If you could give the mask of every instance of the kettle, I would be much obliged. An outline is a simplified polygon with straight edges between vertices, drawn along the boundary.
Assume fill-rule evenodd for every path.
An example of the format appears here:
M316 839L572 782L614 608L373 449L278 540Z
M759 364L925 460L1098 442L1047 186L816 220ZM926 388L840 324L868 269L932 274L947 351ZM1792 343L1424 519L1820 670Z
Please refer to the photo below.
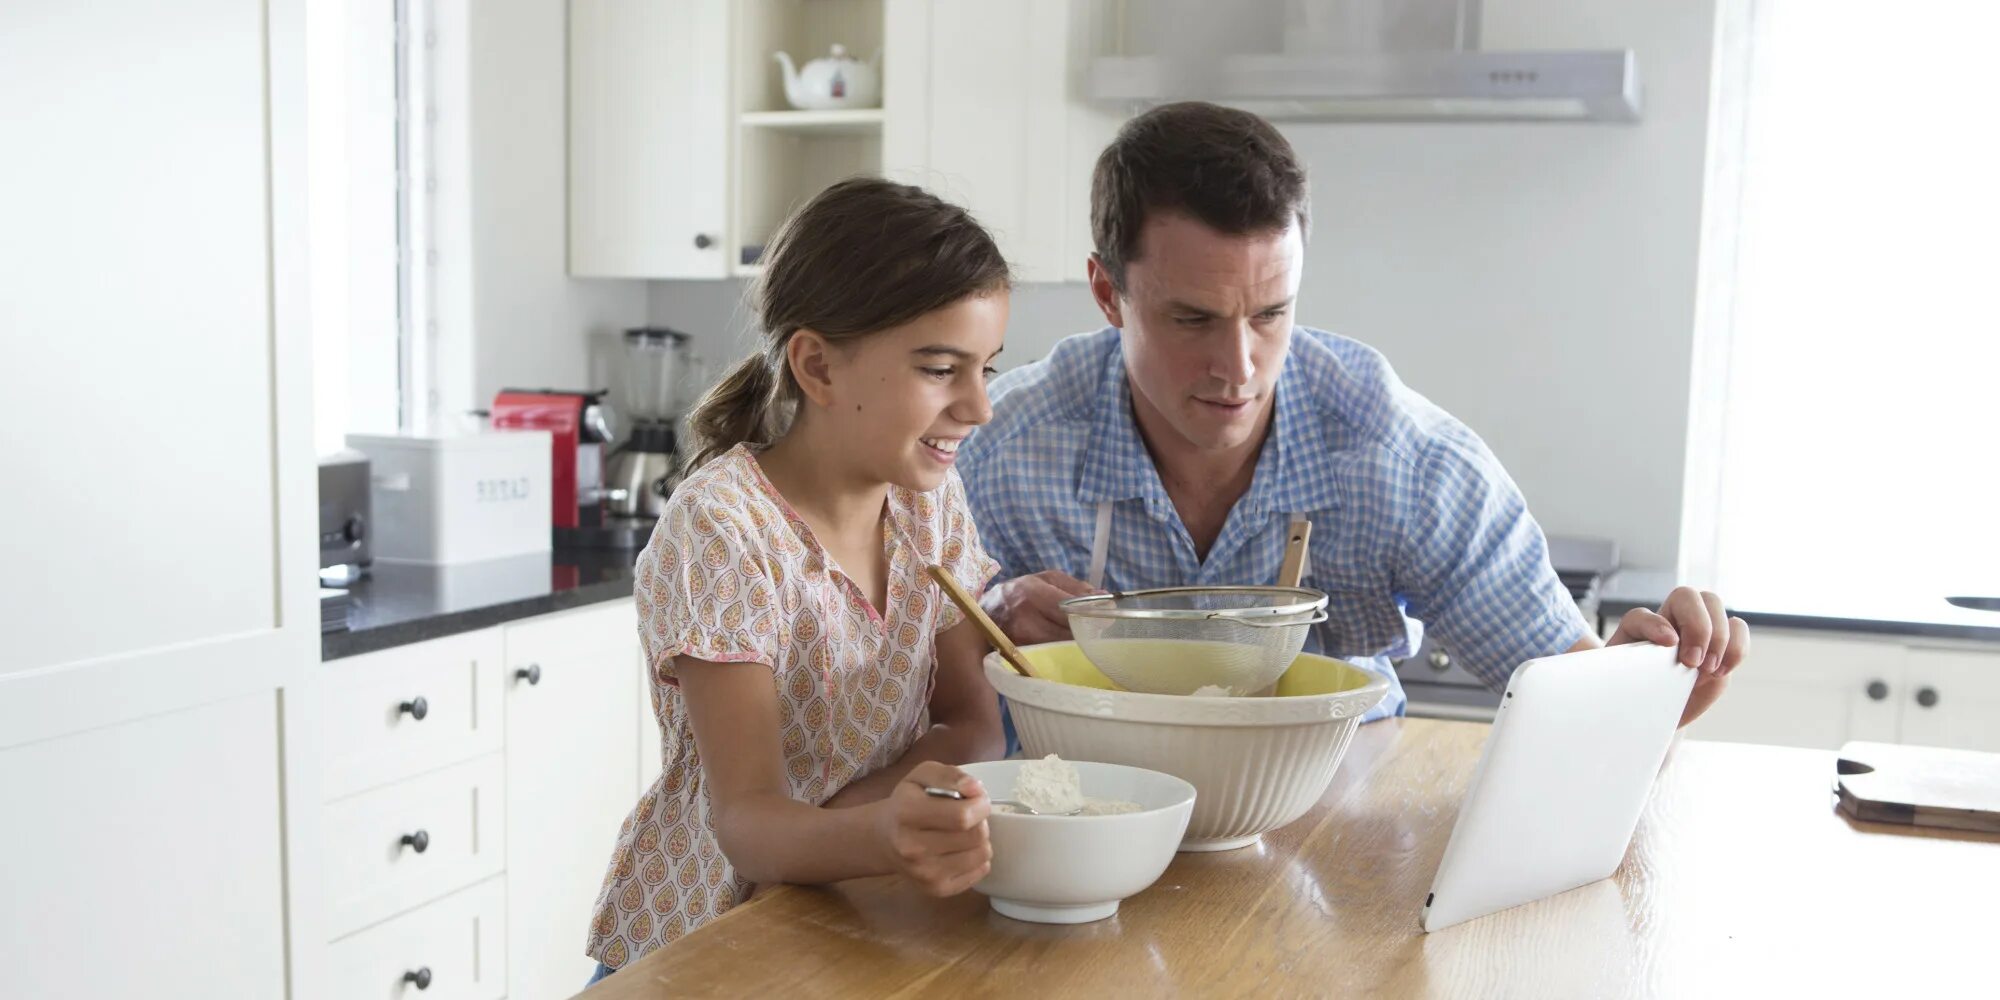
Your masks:
M774 53L774 59L783 66L785 91L788 102L796 109L819 110L877 107L880 102L879 76L874 63L879 62L880 52L867 63L850 57L843 45L833 43L828 56L810 61L801 69L795 66L790 56L782 51Z

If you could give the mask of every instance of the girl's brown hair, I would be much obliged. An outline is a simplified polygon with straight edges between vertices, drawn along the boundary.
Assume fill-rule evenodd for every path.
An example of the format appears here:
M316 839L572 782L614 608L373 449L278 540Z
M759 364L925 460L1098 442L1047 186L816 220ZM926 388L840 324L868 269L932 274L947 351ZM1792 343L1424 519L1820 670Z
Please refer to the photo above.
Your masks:
M989 233L963 209L916 187L874 178L856 178L837 183L814 197L784 224L766 247L763 272L754 295L763 333L762 350L738 363L695 407L689 419L693 448L687 468L690 472L741 443L759 446L771 444L787 431L801 393L787 362L786 345L795 332L805 327L838 344L905 323L970 296L1009 288L1009 268Z

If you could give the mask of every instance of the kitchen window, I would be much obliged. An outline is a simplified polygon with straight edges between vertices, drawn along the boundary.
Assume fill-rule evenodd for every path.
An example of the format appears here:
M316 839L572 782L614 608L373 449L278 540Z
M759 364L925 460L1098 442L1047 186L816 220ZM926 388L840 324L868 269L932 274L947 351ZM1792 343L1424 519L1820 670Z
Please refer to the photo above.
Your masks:
M2000 593L2000 298L1993 294L2000 259L2000 137L1993 126L1992 38L2000 37L2000 6L1933 0L1892 5L1851 0L1724 0L1704 250L1682 571L1738 601L1811 610L1875 602L1934 602L1946 593Z
M342 447L347 433L392 433L415 429L426 410L434 363L430 332L431 193L435 187L430 138L432 133L429 0L350 0L307 5L308 180L316 447L322 454Z

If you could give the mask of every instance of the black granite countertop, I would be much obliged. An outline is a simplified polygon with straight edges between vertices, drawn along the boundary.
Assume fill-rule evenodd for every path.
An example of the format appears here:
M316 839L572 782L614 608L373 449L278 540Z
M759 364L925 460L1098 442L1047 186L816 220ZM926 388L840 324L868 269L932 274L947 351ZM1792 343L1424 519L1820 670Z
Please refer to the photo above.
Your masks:
M1856 632L1886 635L2000 641L2000 612L1960 608L1947 602L1944 595L1854 595L1830 600L1792 601L1767 595L1722 593L1732 613L1752 625L1779 628ZM1675 584L1672 572L1628 570L1612 575L1600 592L1600 614L1613 619L1636 607L1657 608Z
M352 602L344 629L322 634L322 661L329 661L606 601L632 599L636 550L560 550L531 556L445 566L376 562L367 578L347 588Z

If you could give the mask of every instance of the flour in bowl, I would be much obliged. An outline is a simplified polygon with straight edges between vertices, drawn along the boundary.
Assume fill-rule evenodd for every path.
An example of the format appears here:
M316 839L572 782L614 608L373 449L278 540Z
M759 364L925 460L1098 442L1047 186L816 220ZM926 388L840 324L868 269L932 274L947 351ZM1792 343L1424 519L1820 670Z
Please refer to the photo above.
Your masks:
M1075 814L1087 816L1110 815L1138 812L1142 807L1130 801L1093 799L1083 795L1080 776L1075 766L1054 754L1049 754L1042 759L1024 763L1017 774L1013 796L1015 800L1041 814ZM1010 806L994 806L997 812L1014 812Z
M1235 697L1235 691L1231 688L1219 685L1205 685L1191 692L1193 697Z
M1086 816L1098 816L1134 813L1141 811L1141 807L1138 803L1122 800L1095 799L1086 797L1079 815Z
M1020 768L1016 780L1013 798L1038 813L1066 813L1078 811L1084 804L1080 776L1074 765L1052 753L1038 761L1028 761Z

